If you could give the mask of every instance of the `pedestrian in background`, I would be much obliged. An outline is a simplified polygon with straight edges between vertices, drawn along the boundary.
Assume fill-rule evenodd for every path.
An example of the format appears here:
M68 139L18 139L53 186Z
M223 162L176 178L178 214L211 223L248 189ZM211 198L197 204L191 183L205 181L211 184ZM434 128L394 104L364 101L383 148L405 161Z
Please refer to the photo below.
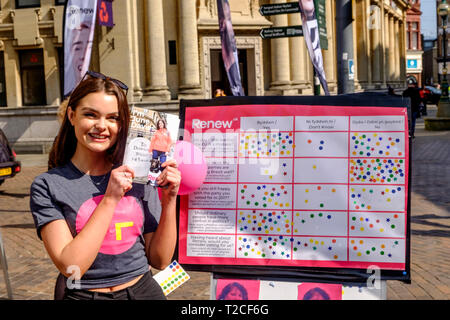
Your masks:
M226 95L222 89L219 88L215 90L214 97L217 97L226 96Z
M409 97L411 101L411 126L410 133L412 138L415 138L415 128L416 120L419 116L421 99L418 87L417 88L417 83L412 80L413 79L408 79L407 81L408 87L405 91L404 89L402 96L405 97Z

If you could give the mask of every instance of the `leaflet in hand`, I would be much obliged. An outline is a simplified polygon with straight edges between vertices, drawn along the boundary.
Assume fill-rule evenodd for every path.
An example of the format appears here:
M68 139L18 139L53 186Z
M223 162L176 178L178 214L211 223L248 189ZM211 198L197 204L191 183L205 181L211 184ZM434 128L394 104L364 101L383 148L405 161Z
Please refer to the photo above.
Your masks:
M135 174L134 182L144 184L149 183L157 187L156 180L162 170L161 164L173 157L174 149L178 134L179 120L178 116L139 107L132 107L130 117L130 125L127 138L123 164L129 166L134 170Z

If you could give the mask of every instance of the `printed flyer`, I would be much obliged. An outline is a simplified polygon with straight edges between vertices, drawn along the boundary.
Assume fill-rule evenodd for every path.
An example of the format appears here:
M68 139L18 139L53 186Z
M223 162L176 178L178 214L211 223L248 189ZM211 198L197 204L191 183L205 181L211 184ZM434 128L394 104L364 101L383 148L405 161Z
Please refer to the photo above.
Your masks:
M262 104L259 98L258 103L226 106L186 106L184 116L184 131L190 131L188 139L202 150L208 164L208 172L205 182L197 191L181 198L179 254L180 263L198 265L278 266L324 268L365 269L374 264L382 270L406 270L409 256L408 211L408 179L409 163L408 116L406 107L325 105L302 105Z
M175 115L155 111L148 109L137 107L131 107L131 116L130 123L123 163L132 168L135 172L134 182L144 184L149 183L156 186L156 179L162 171L162 164L173 156L175 144L178 134L179 118Z

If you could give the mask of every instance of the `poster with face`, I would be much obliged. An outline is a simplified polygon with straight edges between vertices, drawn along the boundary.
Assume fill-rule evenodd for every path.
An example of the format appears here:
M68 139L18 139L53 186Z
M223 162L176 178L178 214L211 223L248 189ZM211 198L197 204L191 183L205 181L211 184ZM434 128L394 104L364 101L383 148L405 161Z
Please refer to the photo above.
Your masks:
M315 12L314 1L312 0L299 0L299 6L300 6L303 29L304 38L307 46L310 58L315 70L315 72L319 79L325 93L325 95L329 95L329 92L325 74L323 64L323 59L320 45L319 30L318 23Z
M228 0L217 0L217 4L219 21L219 29L222 46L222 56L233 96L244 96L244 92L242 87L236 43L235 37L232 24L230 6Z
M380 281L377 286L372 286L365 283L342 283L335 279L332 283L286 281L282 281L277 279L265 280L238 279L236 278L221 278L219 279L213 279L212 286L213 297L217 300L258 300L262 301L267 300L386 300L386 281Z
M97 9L97 0L69 0L66 6L64 25L64 97L68 96L81 80L88 69L90 61L92 45L94 34L96 13Z
M217 281L216 294L216 300L258 300L259 298L260 282L257 280L228 279L227 279L220 279Z
M342 300L342 284L332 284L310 283L303 283L298 286L298 300Z

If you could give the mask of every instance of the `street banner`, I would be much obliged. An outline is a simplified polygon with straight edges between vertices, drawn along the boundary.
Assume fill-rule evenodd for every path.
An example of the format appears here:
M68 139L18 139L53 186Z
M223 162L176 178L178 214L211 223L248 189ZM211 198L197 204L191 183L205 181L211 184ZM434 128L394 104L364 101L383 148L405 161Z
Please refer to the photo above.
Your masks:
M303 26L303 33L304 37L312 63L325 93L325 95L329 95L329 92L325 74L323 64L323 60L320 43L319 27L315 11L314 0L299 0L299 3L301 11L301 15Z
M115 26L114 25L113 16L113 11L112 4L113 0L99 0L98 3L98 10L97 8L98 14L98 24L102 26L111 27Z
M97 0L68 0L65 7L64 26L64 98L70 95L73 90L78 84L88 69L90 63L92 44L94 35L95 23L97 8Z
M410 163L410 143L408 129L408 103L400 97L391 97L381 93L363 93L340 96L252 97L230 97L226 99L200 100L183 100L179 110L184 141L190 142L201 149L208 165L207 176L202 186L192 193L180 198L178 260L186 270L281 277L305 277L350 279L363 282L376 265L384 279L409 280Z
M230 86L233 96L245 96L242 86L239 65L237 48L231 18L230 6L228 0L217 0L218 15L219 21L219 29L222 46L222 55Z

